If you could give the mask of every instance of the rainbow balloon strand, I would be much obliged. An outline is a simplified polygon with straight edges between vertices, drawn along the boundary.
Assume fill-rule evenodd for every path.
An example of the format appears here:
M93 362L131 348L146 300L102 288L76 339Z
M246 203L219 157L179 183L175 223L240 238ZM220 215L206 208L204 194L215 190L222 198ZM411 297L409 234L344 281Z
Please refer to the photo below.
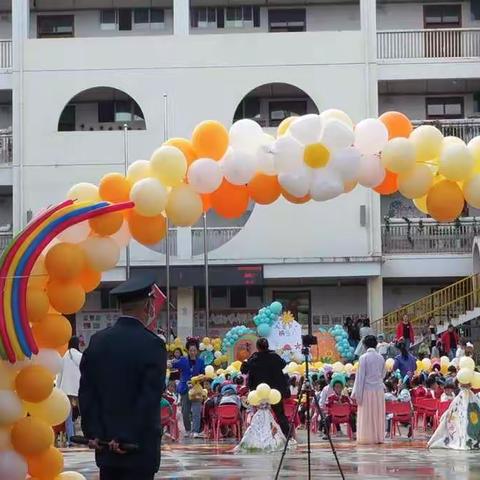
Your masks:
M38 349L32 334L27 316L26 301L28 279L36 261L48 244L58 235L71 226L108 213L131 209L134 205L132 201L112 205L107 202L91 202L77 203L69 200L50 208L35 219L16 237L5 251L0 260L0 332L0 357L13 363L37 353Z

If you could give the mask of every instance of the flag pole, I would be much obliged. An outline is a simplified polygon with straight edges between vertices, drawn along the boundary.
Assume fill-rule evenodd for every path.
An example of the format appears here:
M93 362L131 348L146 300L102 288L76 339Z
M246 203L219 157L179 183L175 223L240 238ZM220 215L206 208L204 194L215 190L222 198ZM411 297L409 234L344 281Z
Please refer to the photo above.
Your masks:
M166 325L167 329L166 336L167 343L169 343L171 334L170 310L170 246L169 223L168 216L166 219L166 240L165 244L166 250L166 259L165 263L166 269L166 291L167 313L167 320ZM166 142L168 138L168 96L165 92L163 95L164 103L164 142Z
M128 146L128 126L126 122L123 126L124 140L124 173L125 177L127 176L129 159ZM131 265L131 259L130 246L129 243L126 247L126 265L125 272L127 281L130 277Z
M210 306L209 301L209 276L208 253L208 248L207 225L207 212L204 212L203 217L203 235L204 257L205 279L205 310L206 314L205 325L205 336L208 337L209 331Z

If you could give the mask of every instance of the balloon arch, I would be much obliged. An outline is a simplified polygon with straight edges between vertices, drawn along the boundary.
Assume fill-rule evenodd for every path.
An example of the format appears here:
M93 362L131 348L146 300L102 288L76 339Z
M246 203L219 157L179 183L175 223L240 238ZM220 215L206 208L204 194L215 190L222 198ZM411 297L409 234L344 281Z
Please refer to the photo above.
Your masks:
M355 125L344 111L330 109L321 113L288 118L279 125L276 137L266 133L252 120L239 120L228 130L217 121L204 121L194 129L191 139L171 138L155 151L149 161L139 160L130 165L126 176L116 173L106 174L98 184L82 183L72 186L64 202L40 212L12 242L0 260L0 465L0 478L23 479L28 475L48 480L56 478L63 469L63 457L53 446L53 426L63 423L71 407L66 396L52 385L61 367L61 358L72 332L70 324L63 315L74 314L83 308L86 294L100 285L102 272L115 267L120 257L120 250L132 239L153 249L166 236L167 221L179 227L194 225L205 211L212 209L220 216L231 219L242 216L251 201L264 205L271 204L281 197L295 204L329 200L352 191L359 184L383 195L399 192L413 201L418 209L439 221L453 221L461 214L466 203L480 209L480 136L467 144L457 137L444 137L435 126L425 125L414 129L406 115L390 111L377 118L364 119ZM57 478L70 479L83 478L77 474L68 472Z

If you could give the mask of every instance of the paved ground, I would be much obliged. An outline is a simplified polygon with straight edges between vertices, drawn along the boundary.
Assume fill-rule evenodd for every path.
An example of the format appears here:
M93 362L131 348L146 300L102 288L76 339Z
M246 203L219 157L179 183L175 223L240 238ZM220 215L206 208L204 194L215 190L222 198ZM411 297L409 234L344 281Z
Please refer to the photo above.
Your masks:
M446 450L428 450L423 439L411 442L398 439L377 447L357 447L355 443L342 438L335 440L338 456L347 480L377 479L402 480L418 479L453 480L480 480L480 452L457 452ZM181 444L164 446L162 454L162 464L158 479L239 480L270 480L274 478L280 454L240 455L231 453L232 443L221 443L217 445L199 440L192 440ZM316 436L313 443L312 460L312 479L332 479L341 478L328 443L320 441ZM287 454L280 478L297 478L298 480L307 478L307 464L306 447L301 438L298 447ZM91 452L83 450L66 451L66 469L75 470L84 474L88 480L97 480L98 477Z

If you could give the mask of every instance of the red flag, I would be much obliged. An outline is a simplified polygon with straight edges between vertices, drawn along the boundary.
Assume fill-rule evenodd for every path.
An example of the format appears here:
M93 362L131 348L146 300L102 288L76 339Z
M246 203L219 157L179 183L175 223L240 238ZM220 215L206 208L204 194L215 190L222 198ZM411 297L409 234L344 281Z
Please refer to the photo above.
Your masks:
M166 301L166 296L156 284L154 284L149 297L153 297L153 301L150 305L149 320L147 328L154 332L157 332L158 326L158 321L160 312L164 305Z

